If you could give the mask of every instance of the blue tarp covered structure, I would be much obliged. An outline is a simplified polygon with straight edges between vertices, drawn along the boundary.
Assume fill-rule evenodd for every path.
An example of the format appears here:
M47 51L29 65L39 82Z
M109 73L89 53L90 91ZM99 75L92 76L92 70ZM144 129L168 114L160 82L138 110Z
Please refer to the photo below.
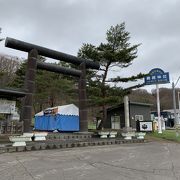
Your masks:
M79 131L79 109L73 104L68 104L70 105L59 106L51 108L49 108L36 114L35 117L35 123L34 128L37 130L41 130L52 131L56 130L63 131Z

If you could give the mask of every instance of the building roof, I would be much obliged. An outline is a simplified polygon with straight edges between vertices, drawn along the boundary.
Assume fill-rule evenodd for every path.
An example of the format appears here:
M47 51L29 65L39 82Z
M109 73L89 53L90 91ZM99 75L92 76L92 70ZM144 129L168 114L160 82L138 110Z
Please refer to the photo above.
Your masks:
M0 89L0 98L6 98L10 99L23 97L27 94L25 92L17 90L11 89Z
M163 110L163 112L169 112L173 114L174 114L174 109L166 109L168 110ZM176 109L176 113L180 113L180 110L178 109Z
M149 107L153 105L153 104L144 103L138 102L130 102L129 100L130 105L135 105L142 106L146 106L147 107L148 106ZM109 111L117 108L124 107L124 103L119 104L108 108L107 111Z
M153 104L146 103L136 102L131 102L129 103L135 105L148 106L153 106Z

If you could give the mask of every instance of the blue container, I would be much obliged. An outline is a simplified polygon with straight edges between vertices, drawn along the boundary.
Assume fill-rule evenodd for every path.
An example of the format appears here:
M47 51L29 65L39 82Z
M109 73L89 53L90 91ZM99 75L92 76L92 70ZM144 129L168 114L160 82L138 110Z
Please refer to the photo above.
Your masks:
M36 130L41 130L52 131L56 130L63 131L79 131L79 116L71 115L63 115L57 114L55 115L51 115L35 116L35 124L34 126Z

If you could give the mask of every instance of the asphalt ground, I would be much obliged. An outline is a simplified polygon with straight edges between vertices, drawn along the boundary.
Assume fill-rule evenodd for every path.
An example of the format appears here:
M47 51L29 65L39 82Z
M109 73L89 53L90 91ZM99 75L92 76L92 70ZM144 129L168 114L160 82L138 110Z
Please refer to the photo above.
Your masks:
M94 146L77 148L73 148L52 150L34 151L14 153L8 153L0 154L0 180L41 180L39 179L48 180L132 180L176 180L180 179L180 144L162 141L155 141L146 143L108 145L106 146Z

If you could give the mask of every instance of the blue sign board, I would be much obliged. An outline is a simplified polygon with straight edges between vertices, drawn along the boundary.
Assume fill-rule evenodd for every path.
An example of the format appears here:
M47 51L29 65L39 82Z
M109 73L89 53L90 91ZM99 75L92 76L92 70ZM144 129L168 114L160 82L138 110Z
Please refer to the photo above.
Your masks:
M147 76L146 75L144 79L145 81L145 85L160 84L170 83L169 82L169 74L168 72L164 72L164 71L158 68L154 68L156 69L152 69Z

